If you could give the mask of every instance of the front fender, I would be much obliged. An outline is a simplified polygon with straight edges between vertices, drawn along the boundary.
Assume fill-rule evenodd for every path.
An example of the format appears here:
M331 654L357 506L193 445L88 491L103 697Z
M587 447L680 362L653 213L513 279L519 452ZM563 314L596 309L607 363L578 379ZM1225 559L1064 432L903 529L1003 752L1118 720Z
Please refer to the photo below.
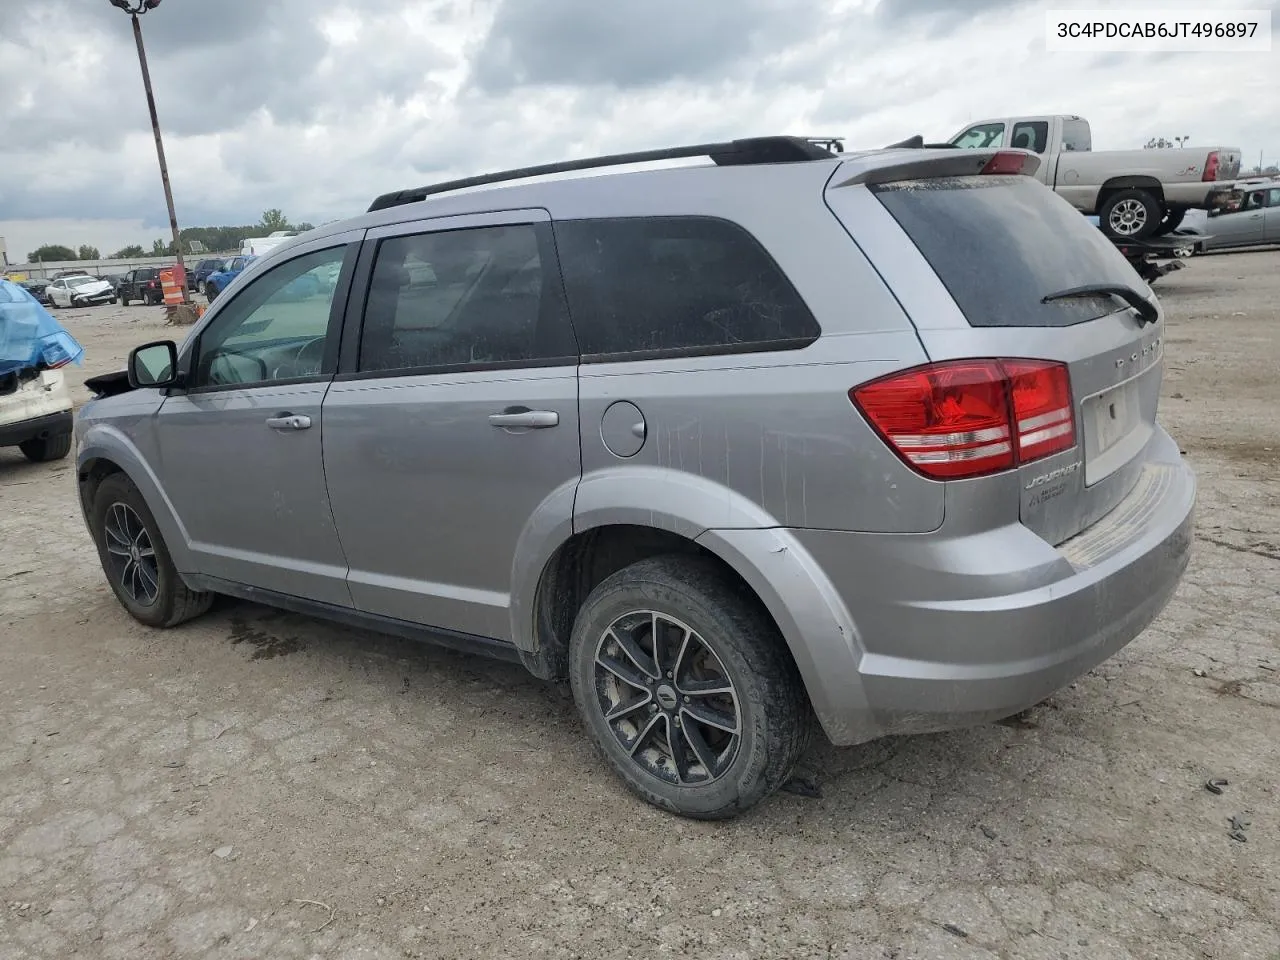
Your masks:
M107 461L122 470L139 491L156 521L175 568L183 575L195 572L190 545L190 538L154 471L131 438L116 426L103 422L94 422L85 426L78 440L76 460L78 476L83 476L96 461ZM81 496L82 511L88 520L89 506Z

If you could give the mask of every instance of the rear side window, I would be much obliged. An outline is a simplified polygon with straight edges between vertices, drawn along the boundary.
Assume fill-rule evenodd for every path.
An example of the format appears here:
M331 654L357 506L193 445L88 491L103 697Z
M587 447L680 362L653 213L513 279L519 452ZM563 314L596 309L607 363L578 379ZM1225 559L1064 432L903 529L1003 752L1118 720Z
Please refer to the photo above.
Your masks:
M1062 135L1063 139L1062 146L1063 151L1087 152L1091 150L1091 138L1089 125L1085 121L1077 119L1063 120Z
M1058 327L1091 320L1120 309L1109 296L1041 302L1044 296L1087 284L1119 284L1145 291L1145 285L1105 235L1065 201L1029 176L985 176L904 182L874 188L878 198L920 250L973 327Z
M385 239L378 246L362 329L359 367L361 371L420 370L543 365L578 361L555 261L549 225L521 224L419 234Z
M746 230L725 220L700 217L663 217L558 221L554 228L575 332L585 361L679 355L727 353L801 348L813 342L821 332L816 320L777 264Z

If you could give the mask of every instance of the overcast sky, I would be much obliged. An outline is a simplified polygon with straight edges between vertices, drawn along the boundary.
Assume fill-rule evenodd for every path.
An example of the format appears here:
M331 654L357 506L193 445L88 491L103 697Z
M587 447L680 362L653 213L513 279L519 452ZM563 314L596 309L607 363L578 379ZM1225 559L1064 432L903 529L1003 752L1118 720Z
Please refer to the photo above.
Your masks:
M1120 4L990 0L347 0L168 0L142 20L181 226L253 223L268 206L316 223L361 212L376 194L456 176L595 153L773 133L844 135L850 147L879 146L918 133L941 140L983 116L1044 112L1080 113L1091 121L1095 148L1136 148L1154 136L1191 135L1191 143L1242 146L1247 165L1280 158L1280 115L1275 108L1280 53L1078 54L1045 52L1044 10ZM42 243L94 244L104 252L167 235L167 220L129 20L105 0L0 0L0 230L13 261ZM1267 7L1280 11L1280 0L1165 2L1161 9ZM1156 6L1133 0L1124 9Z

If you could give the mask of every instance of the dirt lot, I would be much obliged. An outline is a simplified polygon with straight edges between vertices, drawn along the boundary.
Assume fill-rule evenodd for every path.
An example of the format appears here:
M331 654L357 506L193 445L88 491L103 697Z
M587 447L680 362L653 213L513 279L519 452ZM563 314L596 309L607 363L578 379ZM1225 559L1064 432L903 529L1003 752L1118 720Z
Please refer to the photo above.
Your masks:
M1195 554L1180 593L1156 625L1118 657L1016 722L942 736L894 740L842 751L821 744L808 759L822 798L779 795L745 818L718 826L678 821L634 801L592 755L567 694L509 667L229 602L176 632L151 632L131 622L107 591L77 509L70 463L31 467L15 451L0 451L0 942L0 960L34 957L438 958L453 957L945 958L1275 960L1280 954L1280 424L1280 252L1209 257L1157 285L1169 312L1163 418L1197 468L1202 483ZM159 307L60 312L89 353L79 377L119 367L130 346L165 334ZM1248 821L1243 842L1228 837L1231 815ZM1219 796L1204 788L1210 776L1230 781Z

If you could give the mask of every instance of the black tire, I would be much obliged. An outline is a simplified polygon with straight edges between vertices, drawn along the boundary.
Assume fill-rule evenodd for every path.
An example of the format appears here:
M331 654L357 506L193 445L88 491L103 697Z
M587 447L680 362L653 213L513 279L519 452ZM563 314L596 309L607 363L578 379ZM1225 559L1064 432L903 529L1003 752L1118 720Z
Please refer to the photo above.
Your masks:
M117 296L120 306L128 306L129 301L125 295L122 293Z
M46 462L63 459L69 454L73 437L70 433L66 433L53 436L28 440L19 444L19 448L26 458L33 462Z
M104 478L94 497L91 512L91 529L106 578L118 600L135 619L151 627L172 627L207 612L215 595L189 589L176 571L153 516L141 494L125 475L117 473ZM108 519L120 507L138 521L145 540L129 538L134 545L143 544L142 552L151 551L150 557L133 556L127 559L109 550L108 542L120 546L124 542L108 533ZM146 559L154 560L145 568L150 577L138 574L131 587L125 585L122 575L127 571L129 559L139 566ZM154 584L154 599L134 595Z
M1180 226L1184 219L1187 212L1186 208L1171 208L1166 211L1164 218L1161 221L1152 235L1154 237L1162 236L1175 232Z
M1109 236L1123 240L1139 240L1154 236L1166 214L1162 202L1144 189L1131 188L1118 191L1110 195L1104 203L1099 213L1102 229Z
M217 294L216 289L212 283L206 283L204 290L205 295L208 302L212 303Z
M599 749L631 790L652 805L686 817L709 820L729 818L742 813L786 783L812 738L813 715L802 681L782 638L761 604L713 562L701 558L673 555L642 560L610 576L594 589L576 616L570 643L570 680L576 704ZM651 614L657 614L663 651L654 659L650 640L647 669L624 657L620 645L611 640L634 617L640 653L645 654L643 632ZM700 715L723 719L733 712L737 732L704 724L687 711L700 708ZM649 686L628 682L597 662L597 655L613 664L630 665L632 678ZM731 695L694 691L696 682L731 685ZM680 644L671 637L690 638L681 655L669 651ZM684 759L684 769L673 759L677 748ZM611 709L621 709L612 722L606 716ZM694 737L701 743L703 753L695 751Z

